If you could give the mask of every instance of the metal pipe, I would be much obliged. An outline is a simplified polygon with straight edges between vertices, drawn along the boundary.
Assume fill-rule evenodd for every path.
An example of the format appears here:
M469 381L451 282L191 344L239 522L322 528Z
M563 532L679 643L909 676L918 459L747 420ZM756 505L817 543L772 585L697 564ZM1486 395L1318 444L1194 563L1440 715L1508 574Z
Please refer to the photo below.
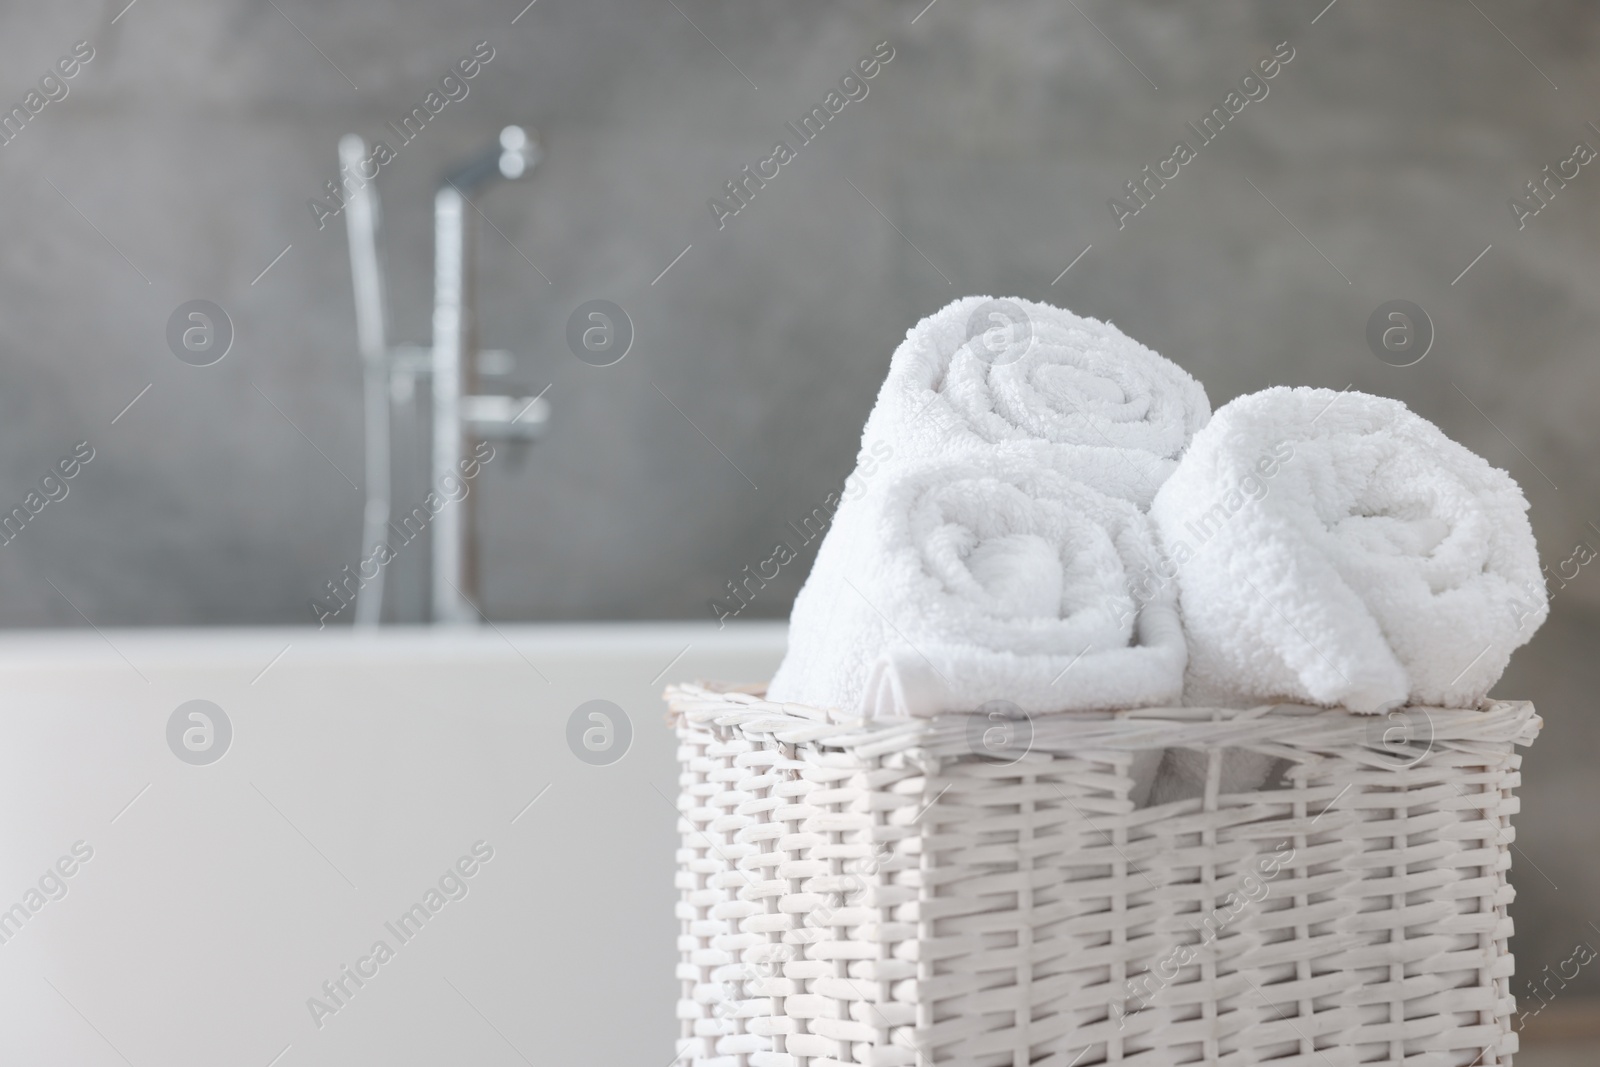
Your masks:
M433 316L432 389L432 491L439 492L445 477L458 478L468 435L484 431L481 398L468 395L473 376L469 361L474 356L469 246L471 196L497 179L513 180L524 175L539 161L539 147L521 126L507 126L501 130L496 144L445 176L435 198L435 300ZM474 587L468 551L472 503L464 498L458 506L447 505L432 519L431 618L436 623L476 622L480 614L466 591ZM548 409L531 400L521 408L522 415L505 420L512 432L531 432L535 425L541 426ZM527 420L526 428L508 424Z
M342 172L354 175L359 184L347 196L345 208L355 307L358 346L363 369L365 460L365 495L362 530L362 559L388 539L391 479L389 381L384 282L378 249L380 224L378 202L370 180L363 181L359 168L367 153L365 142L359 135L351 134L341 137L338 148ZM383 611L385 570L381 565L357 597L354 622L358 628L377 627Z
M467 341L466 290L466 196L448 180L435 196L435 302L433 314L432 433L432 477L429 489L438 493L442 477L458 473L464 445L461 412L464 353ZM446 504L430 523L432 552L430 614L435 623L475 622L477 613L462 591L466 580L463 509Z

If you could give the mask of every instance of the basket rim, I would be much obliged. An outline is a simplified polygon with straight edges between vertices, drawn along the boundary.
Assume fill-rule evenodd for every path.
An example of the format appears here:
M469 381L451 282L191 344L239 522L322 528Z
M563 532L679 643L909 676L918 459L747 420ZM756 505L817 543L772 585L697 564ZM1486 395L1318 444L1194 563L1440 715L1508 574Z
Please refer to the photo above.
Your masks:
M1386 724L1400 721L1425 733L1428 750L1441 741L1450 748L1533 743L1543 724L1530 701L1487 699L1475 709L1408 705L1385 714L1290 703L1263 704L1252 707L1165 706L1093 711L1069 711L1027 716L1035 749L1134 751L1156 748L1286 747L1297 750L1325 750L1381 746ZM981 712L949 713L926 719L869 720L837 710L766 700L766 684L740 685L704 681L670 685L664 692L671 723L730 728L792 744L816 744L855 750L864 755L915 747L946 755L971 752L967 739L973 721L989 721Z

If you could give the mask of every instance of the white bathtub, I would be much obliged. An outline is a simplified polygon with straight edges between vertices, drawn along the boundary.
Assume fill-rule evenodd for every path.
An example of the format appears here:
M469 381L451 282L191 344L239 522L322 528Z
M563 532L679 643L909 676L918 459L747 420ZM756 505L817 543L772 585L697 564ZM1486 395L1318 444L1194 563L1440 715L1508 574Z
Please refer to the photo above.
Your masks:
M665 1067L674 1040L674 744L658 693L667 682L699 678L757 681L769 676L783 651L783 626L668 624L385 631L377 635L297 630L24 633L0 637L0 801L0 910L0 963L0 1062L96 1065L339 1065L583 1063ZM584 763L567 745L568 717L593 698L615 702L632 722L632 747L611 765ZM222 707L234 731L225 755L206 766L183 761L168 744L168 720L179 705L200 698ZM436 911L395 933L393 926L462 857L471 877L445 878ZM325 993L346 966L366 973L362 983Z

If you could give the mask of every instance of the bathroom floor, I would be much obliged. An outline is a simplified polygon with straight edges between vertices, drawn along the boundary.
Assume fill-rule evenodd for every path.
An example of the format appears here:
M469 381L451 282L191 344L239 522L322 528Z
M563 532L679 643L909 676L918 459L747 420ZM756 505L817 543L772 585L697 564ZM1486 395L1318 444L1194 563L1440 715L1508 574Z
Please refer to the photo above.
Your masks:
M1537 1044L1529 1047L1515 1056L1516 1067L1591 1067L1600 1061L1600 1042L1590 1041Z
M1531 1020L1527 1029L1520 1034L1522 1050L1514 1056L1515 1067L1593 1067L1600 1062L1600 999L1569 999L1554 1003Z

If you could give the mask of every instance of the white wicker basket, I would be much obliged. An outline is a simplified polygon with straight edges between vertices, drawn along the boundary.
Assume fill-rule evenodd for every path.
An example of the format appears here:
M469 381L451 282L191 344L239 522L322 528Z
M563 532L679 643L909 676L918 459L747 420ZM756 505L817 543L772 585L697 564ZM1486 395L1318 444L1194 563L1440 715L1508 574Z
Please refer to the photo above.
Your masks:
M1246 710L1173 708L1035 718L1030 751L1010 763L973 754L974 715L888 725L838 721L810 707L769 703L755 692L691 686L668 690L680 738L680 1059L697 1067L797 1067L923 1065L1270 1064L1280 1067L1503 1065L1512 1063L1509 853L1520 761L1512 746L1531 742L1541 724L1528 703L1494 701L1477 710L1412 709L1415 737L1385 740L1386 722L1341 711L1282 706ZM1220 795L1215 757L1203 797L1139 809L1129 799L1134 753L1160 747L1251 749L1290 761L1277 789Z

